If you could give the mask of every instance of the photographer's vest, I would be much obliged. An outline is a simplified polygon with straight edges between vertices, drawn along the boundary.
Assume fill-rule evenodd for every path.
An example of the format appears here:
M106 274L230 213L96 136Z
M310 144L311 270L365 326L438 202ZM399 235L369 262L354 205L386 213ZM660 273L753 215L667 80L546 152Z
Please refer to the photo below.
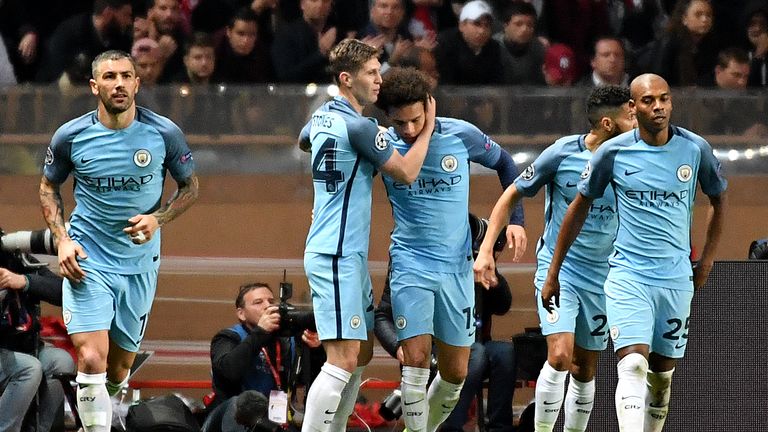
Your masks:
M274 363L267 353L267 350L263 346L259 353L243 376L241 383L241 391L254 390L265 395L269 395L271 390L279 389L285 389L286 383L284 382L288 374L283 373L286 368L290 368L293 361L295 350L293 338L288 338L288 343L277 343L275 351L276 356ZM248 330L241 324L236 324L229 329L236 333L240 338L241 343L249 334ZM287 354L282 351L287 347ZM277 338L278 342L283 338Z

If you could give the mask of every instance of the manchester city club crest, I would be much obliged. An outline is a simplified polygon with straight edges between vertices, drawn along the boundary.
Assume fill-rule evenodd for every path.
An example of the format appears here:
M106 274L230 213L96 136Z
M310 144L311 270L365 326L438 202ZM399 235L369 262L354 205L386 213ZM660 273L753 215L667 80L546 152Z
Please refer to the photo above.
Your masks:
M351 318L350 323L351 328L356 329L360 327L362 321L360 317L357 315L355 315Z
M591 170L591 163L588 161L583 171L580 176L581 179L585 179L590 176Z
M447 155L442 158L441 162L441 166L444 171L449 172L453 172L457 169L458 165L458 161L456 157L452 155Z
M691 179L692 175L692 169L690 165L684 164L679 167L677 171L677 178L682 182L687 182Z
M395 322L396 327L401 330L405 328L407 324L407 322L406 318L402 316L398 316Z
M134 162L137 166L142 168L148 166L151 162L152 158L150 152L145 149L140 149L135 152L133 158Z

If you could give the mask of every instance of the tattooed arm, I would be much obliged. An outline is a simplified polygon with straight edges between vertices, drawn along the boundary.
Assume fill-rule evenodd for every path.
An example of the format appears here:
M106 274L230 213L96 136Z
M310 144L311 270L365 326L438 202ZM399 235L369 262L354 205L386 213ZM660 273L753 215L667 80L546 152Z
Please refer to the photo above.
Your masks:
M195 202L198 197L199 183L196 175L192 174L190 177L182 181L178 182L178 189L167 203L152 214L146 215L136 215L127 221L131 224L123 230L131 237L133 243L140 244L144 243L150 240L157 229L161 226L173 220L184 212Z
M43 175L39 190L39 196L43 215L46 222L51 231L57 246L59 262L59 267L61 275L77 283L84 278L85 274L78 264L77 259L86 259L87 256L81 245L74 242L68 235L65 224L63 205L59 185L51 182Z

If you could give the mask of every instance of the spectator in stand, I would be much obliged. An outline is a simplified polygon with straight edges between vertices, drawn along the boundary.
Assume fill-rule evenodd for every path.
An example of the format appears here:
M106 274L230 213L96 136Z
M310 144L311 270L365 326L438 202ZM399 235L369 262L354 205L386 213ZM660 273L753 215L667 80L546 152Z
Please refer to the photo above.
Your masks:
M52 82L58 80L67 68L73 65L80 54L84 55L90 61L103 51L114 49L129 51L131 46L130 29L133 22L131 0L95 0L92 13L85 13L76 15L61 23L51 36L41 61L41 66L37 73L37 80L43 82Z
M332 8L332 0L301 0L300 5L302 13L302 17L282 27L275 36L271 54L278 81L291 83L330 82L330 77L326 69L328 65L328 55L331 49L340 39L344 35L338 34L337 29L329 20Z
M14 84L18 78L19 82L33 80L40 44L40 35L39 24L32 12L40 10L39 0L6 0L0 2L0 40L0 45L4 45L8 61L11 65L9 69L13 71ZM6 74L6 83L9 82Z
M131 52L131 54L136 64L136 73L141 82L142 92L138 95L142 95L147 88L156 84L162 72L162 63L159 50L159 44L155 41L149 38L142 38L134 42Z
M751 87L768 87L768 4L765 0L760 0L750 3L745 10L745 18L747 34L747 38L751 46L751 50L749 54L751 59L750 74L748 84Z
M611 32L626 41L627 52L631 52L635 49L646 45L654 40L654 35L660 33L666 16L661 6L657 0L633 0L631 1L617 1L609 3L609 18L611 25Z
M550 46L545 53L544 63L542 67L543 74L547 85L552 86L568 87L573 85L579 76L577 63L574 52L568 45L558 43Z
M216 33L223 32L224 28L230 24L233 17L243 8L251 9L256 17L258 33L256 39L267 45L271 44L274 35L273 22L276 17L276 10L280 0L200 0L192 11L191 20L192 27L197 31L209 33Z
M242 8L232 18L226 28L225 38L221 42L216 55L216 73L217 81L234 84L243 83L262 83L272 81L274 76L268 47L259 40L258 25L258 16L249 8Z
M431 37L439 33L440 30L446 29L454 27L458 24L457 20L458 12L454 12L453 5L459 3L458 10L460 12L461 4L455 0L410 0L411 8L408 9L409 13L409 17L408 27L410 32L415 39L423 37Z
M628 75L626 71L625 54L625 50L623 42L617 38L608 36L597 39L594 44L593 53L590 63L591 69L591 73L586 76L582 79L581 84L588 86L603 86L607 85L628 86Z
M434 53L430 50L417 45L412 45L399 60L396 66L403 67L412 67L417 69L424 73L430 79L430 83L433 89L437 87L440 77Z
M715 66L713 83L720 89L733 90L745 90L747 87L750 69L750 60L747 52L740 48L733 47L721 51L718 56L718 64Z
M541 67L544 61L545 48L541 41L536 37L536 22L537 18L535 8L529 3L522 1L512 1L504 10L502 17L504 24L503 31L496 34L494 38L501 45L501 59L504 71L504 84L517 85L541 85L545 83Z
M195 33L186 47L183 59L183 62L185 67L182 73L177 76L174 82L183 83L187 83L195 85L206 85L210 83L213 75L215 64L215 50L213 42L210 36L205 33Z
M552 43L564 43L569 45L573 50L579 70L585 70L587 65L592 42L600 35L611 34L608 15L608 0L546 0L541 15L544 33Z
M405 9L404 0L372 0L369 21L358 34L357 38L379 49L381 53L379 59L382 64L381 72L385 73L391 63L396 65L400 58L413 44L412 38L405 21Z
M183 55L182 48L186 44L187 34L182 24L180 12L180 4L178 0L148 0L147 17L147 36L158 42L163 65L163 72L160 78L160 82L169 82L184 69Z
M680 0L676 5L669 23L667 32L645 49L638 59L638 73L651 72L659 75L665 78L670 86L694 86L701 83L708 77L715 66L719 49L719 43L712 31L714 20L713 10L710 0Z
M435 51L441 83L448 85L494 85L503 83L503 71L501 61L501 46L491 39L493 20L492 10L488 4L481 0L473 0L464 5L459 16L459 24L458 28L446 30L440 33Z

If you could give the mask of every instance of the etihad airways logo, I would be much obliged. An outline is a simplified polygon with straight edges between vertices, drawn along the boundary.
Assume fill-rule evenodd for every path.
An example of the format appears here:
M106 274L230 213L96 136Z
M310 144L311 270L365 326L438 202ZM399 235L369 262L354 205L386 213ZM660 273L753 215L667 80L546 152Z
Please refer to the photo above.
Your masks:
M677 207L686 204L690 193L687 189L677 191L668 191L648 190L644 191L640 190L629 190L625 191L625 195L628 199L636 201L641 207Z
M82 179L82 183L86 186L98 192L132 191L140 191L142 186L151 182L154 176L151 174L140 176L125 176L103 177L94 177L84 176Z
M459 185L462 181L462 175L455 175L449 177L427 178L419 178L411 184L404 184L396 182L393 183L393 188L402 191L408 191L408 196L430 194L434 194L451 191L453 187Z

